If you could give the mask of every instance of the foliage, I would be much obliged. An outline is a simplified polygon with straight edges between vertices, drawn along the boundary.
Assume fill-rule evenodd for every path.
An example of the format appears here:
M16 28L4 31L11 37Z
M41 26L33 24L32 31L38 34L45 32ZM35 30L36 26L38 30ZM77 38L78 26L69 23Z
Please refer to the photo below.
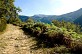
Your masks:
M53 54L54 52L59 54L63 53L61 54L71 54L71 52L69 52L69 48L64 47L66 46L61 45L60 47L56 46L58 47L55 47L53 52L50 52Z
M78 25L68 22L62 21L60 22L56 20L53 20L52 22L55 26L59 27L63 27L67 29L69 32L70 29L74 31L75 32L80 33L81 32L81 28L80 25Z
M74 43L74 44L71 48L71 50L70 48L71 53L78 54L82 53L82 43L78 42Z
M31 24L31 26L28 26L27 24L25 31L27 28L27 32L31 33L32 34L40 41L42 42L40 43L44 43L46 46L51 47L55 45L53 44L64 45L70 45L72 41L72 36L68 35L65 33L67 31L62 31L64 30L55 26L53 25L55 24L51 24L39 23L33 23L35 24ZM25 27L24 26L24 28L25 28Z
M79 42L82 38L81 34L78 33L75 28L76 26L77 25L67 22L65 23L64 21L62 22L56 22L55 24L53 23L50 24L46 23L48 24L40 22L34 22L31 18L29 21L28 19L25 25L24 25L23 29L27 34L27 32L31 35L36 38L37 42L36 46L37 45L39 47L47 47L48 48L53 47L54 49L54 51L50 53L56 52L57 54L57 52L60 53L72 53L73 51L73 54L76 50L77 53L78 49L80 49L80 47L78 47L74 44L76 44L78 40ZM59 47L63 45L65 47ZM79 27L76 28L81 29ZM77 44L78 46L80 45L78 44ZM56 24L57 23L59 24ZM67 23L67 26L66 24ZM70 26L72 27L69 27ZM58 50L55 50L56 49ZM75 51L74 50L75 48Z
M20 10L19 6L18 8L15 7L13 2L15 1L13 0L0 0L0 9L2 10L6 10L4 11L0 11L0 12L4 14L1 14L1 16L5 16L9 18L16 18L18 14L17 12L21 11Z
M7 22L6 21L8 20L8 23L13 23L13 24L16 24L19 23L21 21L18 19L18 12L20 12L22 10L18 7L17 9L14 5L14 0L0 0L0 21L1 23L0 23L0 30L3 31L6 27ZM8 19L6 20L6 19Z
M0 32L4 31L6 28L6 19L4 18L0 18Z
M8 22L8 23L12 23L12 22L17 20L18 19L19 21L18 16L18 12L20 12L22 10L18 7L17 9L14 4L14 0L1 0L0 3L0 17L4 17L7 18ZM10 18L11 18L11 19L10 20Z
M32 18L28 18L26 21L26 23L34 23L34 20Z
M9 18L7 22L8 23L9 23L20 26L22 22L19 18Z

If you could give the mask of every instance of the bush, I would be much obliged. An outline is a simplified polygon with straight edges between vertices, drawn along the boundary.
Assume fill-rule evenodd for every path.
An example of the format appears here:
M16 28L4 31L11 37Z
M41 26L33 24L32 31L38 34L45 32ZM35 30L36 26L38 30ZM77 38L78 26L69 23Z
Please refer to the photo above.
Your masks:
M71 49L64 47L66 46L62 46L62 44L59 48L59 46L54 47L54 50L50 53L53 54L57 54L55 53L60 54L72 54L68 51Z
M51 33L48 33L44 35L46 40L47 45L50 45L51 47L55 45L55 44L60 45L65 45L66 47L70 47L71 43L72 43L72 39L68 36L66 36L62 33L52 31ZM44 37L43 36L43 38L44 38Z
M51 54L54 52L57 53L61 53L59 54L64 53L71 53L69 54L74 53L74 54L77 53L77 54L80 53L78 54L82 53L82 43L80 44L81 43L77 44L78 42L77 41L81 42L82 39L80 38L82 38L81 35L82 34L79 34L73 30L69 28L70 29L65 28L64 26L60 28L60 27L55 26L53 23L51 24L40 23L36 23L32 21L33 22L29 21L31 22L27 22L27 23L23 25L24 32L25 30L27 34L28 31L28 33L34 37L35 37L35 38L37 41L37 46L39 47L43 47L50 48L55 47L55 49L52 53L51 51ZM62 46L63 44L63 48Z
M72 45L70 52L71 50L71 53L78 54L82 53L82 43L75 43L73 47Z
M66 45L64 46L70 47L70 46L72 42L71 36L69 35L69 31L68 33L66 29L59 28L55 26L52 24L36 23L32 23L34 24L28 23L26 23L28 24L23 27L25 30L25 31L29 32L29 33L34 35L34 38L35 36L38 41L38 44L44 44L44 47L54 47L55 44L62 45ZM30 26L29 27L29 25L30 25ZM67 32L67 33L66 34L66 32Z
M6 20L6 19L2 17L1 19L0 17L0 32L4 31L6 28L6 23L7 25Z
M22 22L21 21L19 18L9 18L7 22L8 23L18 26L20 26Z
M66 28L69 32L70 29L74 31L75 32L80 33L82 30L80 25L77 25L73 23L62 21L53 20L52 22L55 26L59 27L63 27Z
M71 29L68 31L69 30L63 27L60 28L56 26L52 23L52 24L38 23L28 23L30 22L26 23L23 27L24 31L28 32L30 34L35 37L36 37L37 43L37 44L41 46L42 43L43 45L43 47L54 47L56 43L58 46L62 45L67 46L65 47L70 48L72 44L73 41L76 41L80 38L81 34L80 36L75 32Z

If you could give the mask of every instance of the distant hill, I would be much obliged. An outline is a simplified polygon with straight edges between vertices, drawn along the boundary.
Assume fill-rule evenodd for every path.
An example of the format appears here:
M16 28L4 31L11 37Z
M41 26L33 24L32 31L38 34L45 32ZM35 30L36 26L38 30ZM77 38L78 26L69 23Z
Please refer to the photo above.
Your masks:
M81 16L77 18L74 22L76 24L78 24L82 26L82 14Z
M34 20L43 22L47 23L51 23L51 21L55 19L55 20L59 17L55 15L40 15L42 14L38 15L31 16Z
M82 15L82 8L76 11L65 14L57 16L58 15L48 15L40 14L32 16L30 17L37 21L39 21L47 23L51 23L52 20L56 20L60 21L65 20L63 21L73 22L74 21ZM19 18L23 21L27 20L29 17L30 16L19 16Z
M64 14L58 17L60 17L63 21L63 19L69 21L74 21L75 20L82 15L82 8L78 10L76 10L76 11L65 14Z
M19 14L19 18L24 22L29 18L28 16L20 15Z

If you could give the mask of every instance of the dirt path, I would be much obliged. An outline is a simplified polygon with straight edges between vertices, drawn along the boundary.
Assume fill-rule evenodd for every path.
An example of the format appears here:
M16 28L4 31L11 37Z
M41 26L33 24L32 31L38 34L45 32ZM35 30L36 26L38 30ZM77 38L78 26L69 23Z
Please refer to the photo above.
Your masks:
M35 54L33 53L32 52L30 49L31 46L35 44L35 41L33 41L33 38L29 38L28 36L30 35L26 36L24 33L19 27L11 25L12 24L8 24L6 32L4 34L0 35L0 54Z

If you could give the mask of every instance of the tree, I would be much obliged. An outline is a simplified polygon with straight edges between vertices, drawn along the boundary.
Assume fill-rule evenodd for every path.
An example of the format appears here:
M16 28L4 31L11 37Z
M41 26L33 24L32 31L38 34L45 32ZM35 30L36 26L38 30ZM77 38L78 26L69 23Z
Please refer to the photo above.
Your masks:
M34 23L34 20L31 18L30 18L26 20L26 23Z
M0 29L5 26L6 26L6 19L12 19L10 20L12 21L10 21L8 20L9 23L12 23L10 22L13 21L12 22L16 20L17 21L18 16L18 12L20 12L22 10L18 7L17 9L14 4L14 0L0 0L0 21L1 21L0 25Z
M18 18L18 12L20 12L22 10L18 7L17 9L14 4L14 0L0 0L0 15L1 17L5 16L7 19L12 18Z

